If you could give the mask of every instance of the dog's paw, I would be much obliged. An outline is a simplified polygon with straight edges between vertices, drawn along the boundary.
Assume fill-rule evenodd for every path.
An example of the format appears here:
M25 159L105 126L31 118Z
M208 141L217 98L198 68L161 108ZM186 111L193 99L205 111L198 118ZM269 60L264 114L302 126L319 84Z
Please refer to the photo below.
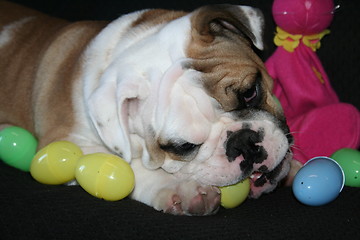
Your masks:
M160 190L155 199L153 203L154 207L158 210L177 215L193 215L197 216L210 215L216 213L219 208L220 204L220 191L217 187L211 186L204 186L194 181L188 181L186 182L182 182L175 185L166 187Z
M298 161L293 159L290 163L290 170L288 174L285 179L285 186L292 186L293 181L297 173L303 166L303 164Z

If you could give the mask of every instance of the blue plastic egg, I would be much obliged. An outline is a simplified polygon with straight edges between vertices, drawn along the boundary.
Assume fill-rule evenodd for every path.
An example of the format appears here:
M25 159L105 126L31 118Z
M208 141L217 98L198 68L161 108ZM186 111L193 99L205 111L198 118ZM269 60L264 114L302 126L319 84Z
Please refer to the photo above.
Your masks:
M324 205L336 199L339 194L342 190L344 185L345 179L344 173L342 169L338 163L332 159L327 157L317 157L310 160L299 170L294 179L292 187L294 195L301 203L312 206L319 206Z

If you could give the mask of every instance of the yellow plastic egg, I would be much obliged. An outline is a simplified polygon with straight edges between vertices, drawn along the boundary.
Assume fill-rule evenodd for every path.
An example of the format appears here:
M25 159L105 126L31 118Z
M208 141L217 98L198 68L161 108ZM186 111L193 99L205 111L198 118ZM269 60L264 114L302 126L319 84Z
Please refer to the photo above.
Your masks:
M248 197L250 190L250 181L248 178L236 184L222 187L219 187L219 188L221 192L221 205L225 208L234 208L240 205Z
M75 175L77 181L84 190L96 197L111 201L115 201L123 199L131 193L135 184L135 178L134 173L130 165L123 159L115 155L103 153L96 153L85 155L79 159Z
M66 141L58 141L49 144L36 153L31 163L30 170L32 177L41 183L48 184L63 184L74 179L75 177L75 169L78 159L83 155L82 151L78 146L73 143Z

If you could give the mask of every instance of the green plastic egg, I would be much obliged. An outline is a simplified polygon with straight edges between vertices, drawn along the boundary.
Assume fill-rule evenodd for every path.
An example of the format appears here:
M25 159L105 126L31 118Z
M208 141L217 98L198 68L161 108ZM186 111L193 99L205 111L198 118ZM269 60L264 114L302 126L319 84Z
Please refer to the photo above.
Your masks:
M38 143L35 137L31 133L24 129L16 126L12 126L4 129L0 131L0 158L6 163L11 166L21 170L28 172L30 168L31 162L35 154Z
M347 186L356 187L360 187L360 152L356 150L348 148L344 148L335 152L331 157L333 159L337 162L338 162L342 169L343 169L345 176L345 185Z

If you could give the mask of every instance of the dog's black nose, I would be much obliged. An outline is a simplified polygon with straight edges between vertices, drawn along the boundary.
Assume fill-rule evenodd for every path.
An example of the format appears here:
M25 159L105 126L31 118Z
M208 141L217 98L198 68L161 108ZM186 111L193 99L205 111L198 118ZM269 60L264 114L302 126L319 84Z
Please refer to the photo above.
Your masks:
M244 159L240 164L241 170L247 174L251 172L253 168L253 163L262 163L266 159L268 155L264 147L257 144L262 142L264 138L264 132L260 130L258 132L247 128L232 132L228 132L228 138L226 142L226 154L230 162L234 161L238 157L242 155ZM267 169L262 169L265 171Z

